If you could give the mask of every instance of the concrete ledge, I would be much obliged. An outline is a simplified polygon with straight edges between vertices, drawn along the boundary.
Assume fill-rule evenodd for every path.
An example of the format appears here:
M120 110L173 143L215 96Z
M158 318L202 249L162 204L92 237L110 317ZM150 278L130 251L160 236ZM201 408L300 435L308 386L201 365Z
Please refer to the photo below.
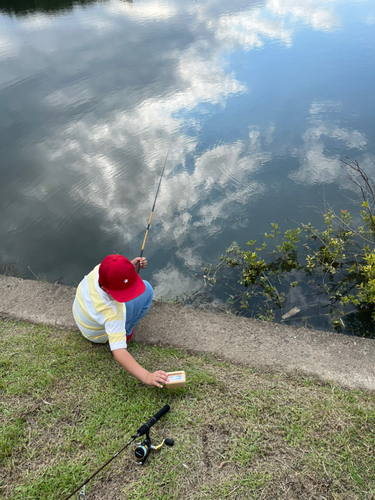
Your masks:
M135 339L145 343L172 346L195 352L206 352L232 362L244 364L260 369L280 370L287 373L298 371L351 388L363 388L371 391L375 391L375 342L369 339L350 337L334 333L310 330L206 311L154 302L149 312L136 328ZM0 276L0 315L34 323L40 323L66 330L77 330L71 311L76 288L9 277Z

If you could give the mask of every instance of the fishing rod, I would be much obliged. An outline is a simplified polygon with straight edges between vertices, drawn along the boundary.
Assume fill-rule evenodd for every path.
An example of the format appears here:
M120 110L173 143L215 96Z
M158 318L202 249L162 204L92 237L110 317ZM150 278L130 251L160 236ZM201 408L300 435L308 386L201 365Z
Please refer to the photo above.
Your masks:
M149 436L149 432L152 426L163 416L170 410L170 406L167 404L152 417L145 424L140 427L135 435L127 442L123 448L116 453L101 467L96 471L67 497L63 500L68 500L76 493L81 490L78 495L78 500L86 500L85 485L93 478L136 439L146 434L146 438L141 442L137 443L130 456L132 461L140 465L144 464L151 450L158 450L165 444L172 447L174 443L173 439L164 439L161 444L155 447L151 444L151 440Z
M156 202L160 187L164 172L167 161L171 147L174 137L172 137L168 150L159 182L151 212L148 224L146 230L141 250L140 257L142 258L145 245L153 214L155 208ZM135 269L138 274L139 274L140 266L140 262L138 261Z

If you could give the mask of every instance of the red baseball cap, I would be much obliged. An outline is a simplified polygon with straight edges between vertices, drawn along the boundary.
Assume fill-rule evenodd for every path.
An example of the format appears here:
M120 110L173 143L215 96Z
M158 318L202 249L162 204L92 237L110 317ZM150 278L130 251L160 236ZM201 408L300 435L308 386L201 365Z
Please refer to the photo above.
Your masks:
M101 286L105 287L110 295L117 301L121 303L129 301L141 295L145 290L146 286L135 270L133 265L124 255L108 255L101 263L99 269L99 281Z

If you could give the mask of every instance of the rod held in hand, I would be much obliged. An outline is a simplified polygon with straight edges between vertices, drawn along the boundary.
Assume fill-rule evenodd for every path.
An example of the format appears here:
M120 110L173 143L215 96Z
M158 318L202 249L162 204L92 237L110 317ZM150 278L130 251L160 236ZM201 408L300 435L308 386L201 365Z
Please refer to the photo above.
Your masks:
M165 405L162 409L158 411L155 415L148 420L148 422L140 427L137 432L137 436L141 436L147 433L154 424L171 409L169 405Z

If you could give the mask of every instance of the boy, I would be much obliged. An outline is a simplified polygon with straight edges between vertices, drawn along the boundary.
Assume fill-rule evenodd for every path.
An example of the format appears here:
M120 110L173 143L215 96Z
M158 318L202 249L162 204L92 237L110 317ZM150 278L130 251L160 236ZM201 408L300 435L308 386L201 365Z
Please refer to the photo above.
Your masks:
M151 285L140 278L136 271L137 264L144 269L147 265L147 259L138 257L131 261L120 255L109 255L84 278L78 287L73 307L73 316L78 327L85 338L96 343L103 343L108 340L112 352L116 361L130 373L144 383L161 388L168 382L167 373L161 370L151 373L140 366L127 350L127 345L133 334L133 328L148 311L152 303L153 293Z

